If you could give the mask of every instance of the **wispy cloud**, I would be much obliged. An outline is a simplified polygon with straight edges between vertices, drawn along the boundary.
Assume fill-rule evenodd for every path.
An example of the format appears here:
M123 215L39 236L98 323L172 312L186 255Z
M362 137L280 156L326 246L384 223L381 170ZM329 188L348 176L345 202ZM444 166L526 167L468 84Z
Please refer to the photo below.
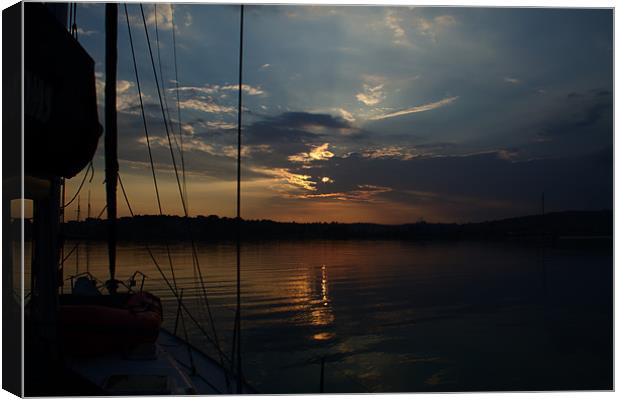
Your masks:
M520 80L516 78L512 77L504 77L504 81L511 84L516 84L520 83Z
M412 150L407 148L396 146L390 146L374 149L365 150L362 154L363 158L377 159L388 158L392 158L404 160L408 160L413 158L418 155Z
M236 122L221 120L206 120L199 118L191 121L184 122L182 127L185 134L190 135L202 134L209 130L214 130L223 131L236 129L237 125Z
M183 86L178 89L181 92L185 92L189 94L195 94L216 95L224 93L222 92L238 91L239 86L235 84L227 85L213 85L207 84L203 86ZM261 95L267 93L260 87L255 87L247 84L243 84L242 89L245 93L252 96ZM169 88L168 91L172 93L176 92L176 88Z
M211 155L236 159L237 155L237 147L233 145L227 145L208 143L199 137L192 136L184 138L184 151L196 151ZM251 157L255 154L260 153L268 153L273 151L270 145L244 145L241 152L242 157ZM167 137L153 135L149 136L150 147L160 147L167 148L169 144ZM140 137L136 140L141 144L146 144L146 137Z
M245 84L242 85L242 90L248 94L253 96L258 95L265 94L265 92L259 87L253 87L249 85ZM221 87L222 90L231 91L238 91L239 85L227 85Z
M241 156L244 158L249 158L258 153L269 153L273 152L273 148L270 145L264 144L260 145L246 145L242 146L241 151ZM236 159L238 154L237 153L238 150L236 145L227 145L222 148L222 151L225 156Z
M139 96L134 82L126 80L117 80L116 86L117 94L117 111L133 114L137 114L139 111ZM104 103L104 98L105 82L101 74L96 74L96 91L99 105ZM152 102L152 98L148 95L142 92L142 98L144 103Z
M302 152L288 157L288 161L294 162L307 163L315 161L323 161L331 158L335 155L328 150L329 143L325 143L321 145L313 147L309 152Z
M439 101L405 109L391 113L371 117L370 120L380 120L400 116L406 115L414 113L424 112L432 110L443 107L452 103L458 99L458 95L453 97L449 97Z
M391 30L393 38L392 42L396 45L409 46L411 45L406 35L405 30L402 25L402 18L398 16L394 10L388 10L384 18L384 22L387 27Z
M81 36L91 36L91 35L99 33L98 31L94 30L85 30L81 27L78 27L77 29L78 37Z
M236 129L238 124L229 122L221 121L207 121L204 123L206 127L213 129L228 130Z
M236 108L233 107L220 105L209 99L188 99L186 100L182 100L179 102L179 106L184 109L190 109L208 113L231 113L236 112Z
M221 153L214 145L206 143L198 138L193 137L189 137L184 140L184 149L188 151L198 151L212 155L220 155ZM168 147L169 143L167 137L161 136L150 135L149 140L151 147ZM141 137L136 140L142 144L146 144L146 137Z
M277 182L283 183L287 186L284 191L289 192L286 188L290 188L298 190L301 189L309 191L316 191L316 182L310 180L313 176L294 173L285 168L273 168L255 167L251 170L256 173L266 175L275 178Z
M145 6L145 17L147 25L154 27L157 22L158 29L165 30L172 30L174 23L176 23L177 27L181 24L186 27L191 26L193 21L192 15L189 13L185 13L182 21L179 21L180 13L174 10L174 22L173 19L173 14L172 5L164 3L158 3L155 8L155 5L150 6ZM142 25L142 19L136 15L130 16L130 21L134 24Z
M348 122L355 122L355 118L352 113L342 108L337 108L336 111L339 112L339 113L342 118Z
M236 113L235 101L229 98L229 94L237 92L239 87L237 84L217 85L219 84L206 84L202 86L181 86L178 88L181 100L179 104L181 108L215 114ZM260 87L243 84L242 89L247 95L256 96L265 94L265 91ZM228 123L215 121L210 123L210 128L229 129L235 127ZM166 90L171 94L176 96L177 87L171 87Z
M359 185L353 190L340 192L326 193L312 193L292 194L291 197L299 199L328 200L359 202L376 202L377 200L376 196L380 194L392 191L392 188L373 185Z
M431 19L427 19L419 16L415 17L413 21L413 26L421 35L426 36L432 39L435 43L439 34L448 27L456 24L456 20L453 16L449 15L441 15L435 17Z
M378 104L385 99L385 95L383 89L385 84L381 84L374 86L364 83L363 86L363 92L356 94L356 99L361 102L368 106L373 106Z

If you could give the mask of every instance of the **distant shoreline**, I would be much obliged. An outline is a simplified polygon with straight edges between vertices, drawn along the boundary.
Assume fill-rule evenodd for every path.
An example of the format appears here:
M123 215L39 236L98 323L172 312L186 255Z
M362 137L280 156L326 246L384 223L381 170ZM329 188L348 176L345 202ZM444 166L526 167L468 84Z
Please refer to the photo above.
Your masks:
M408 240L448 240L467 239L533 241L551 242L565 239L586 241L607 240L613 236L613 210L602 211L570 211L549 213L544 215L534 215L476 223L433 223L421 222L398 225L385 225L369 223L310 223L278 222L267 220L241 220L241 238L247 241L317 239L385 239ZM197 241L231 241L236 239L237 224L235 219L215 216L199 216L186 219L179 216L165 216L146 215L120 218L117 222L118 241L186 241L192 238ZM66 239L107 240L107 224L105 220L89 219L81 222L72 221L64 223L62 229Z

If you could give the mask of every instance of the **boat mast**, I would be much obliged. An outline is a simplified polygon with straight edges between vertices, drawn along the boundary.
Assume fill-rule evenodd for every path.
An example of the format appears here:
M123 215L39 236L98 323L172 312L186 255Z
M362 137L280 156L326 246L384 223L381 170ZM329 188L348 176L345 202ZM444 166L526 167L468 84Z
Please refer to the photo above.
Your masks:
M105 46L106 50L105 55L105 168L106 193L108 228L108 250L110 279L107 284L110 294L116 293L117 286L115 278L116 258L116 221L117 209L116 198L118 169L117 148L117 121L116 104L117 44L118 6L114 3L106 3L105 24L106 31Z
M242 105L243 83L243 36L244 14L244 5L242 4L240 8L239 66L238 109L237 134L237 185L236 200L237 204L236 225L236 309L237 316L236 331L237 344L236 348L237 376L237 393L242 394L242 377L241 350L241 271L240 267L241 257L241 166L242 144Z
M244 4L240 5L239 60L238 91L237 150L236 213L236 308L234 324L233 330L232 351L232 371L236 371L237 383L237 394L242 393L242 375L241 352L241 272L240 266L241 262L241 177L242 121L243 65L243 33L244 11Z

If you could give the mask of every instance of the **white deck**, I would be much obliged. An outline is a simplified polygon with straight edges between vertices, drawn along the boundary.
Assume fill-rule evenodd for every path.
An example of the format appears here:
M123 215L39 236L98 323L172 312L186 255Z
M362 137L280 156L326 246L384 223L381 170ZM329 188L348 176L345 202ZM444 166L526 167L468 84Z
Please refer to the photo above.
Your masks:
M166 330L161 329L158 340L158 344L162 350L167 352L176 362L184 373L190 378L198 394L237 394L237 383L233 376L226 372L216 361L172 334ZM256 393L256 391L244 383L242 394ZM192 375L191 364L189 354L190 350L192 356L196 373Z
M130 395L160 395L164 394L181 395L195 394L202 395L231 394L237 393L236 382L217 362L179 338L161 328L156 345L150 356L136 356L128 357L118 353L108 354L101 356L82 358L75 357L67 358L67 366L83 377L113 394ZM244 384L242 393L256 393L252 388ZM190 350L196 373L192 373L189 351Z

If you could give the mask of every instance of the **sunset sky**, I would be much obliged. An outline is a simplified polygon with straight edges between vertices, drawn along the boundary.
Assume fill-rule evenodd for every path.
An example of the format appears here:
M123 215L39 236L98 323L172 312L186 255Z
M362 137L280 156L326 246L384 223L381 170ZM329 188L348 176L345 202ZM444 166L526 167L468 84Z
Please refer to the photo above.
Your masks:
M611 10L286 6L245 6L242 217L286 221L321 221L403 223L422 219L435 222L467 222L539 213L541 193L545 193L547 211L612 208L613 94L613 16ZM236 141L239 6L174 4L180 99L190 215L235 215ZM124 9L119 5L119 30L118 99L120 172L136 214L157 214L157 208L131 58ZM138 5L129 5L130 20L164 210L167 215L182 212ZM96 61L97 85L101 106L104 76L104 4L77 3L79 41ZM157 4L162 72L172 129L179 141L170 5ZM90 189L94 217L104 205L103 137L95 159L95 177L80 194L83 217ZM157 61L154 6L144 5L151 43ZM70 199L82 178L82 173L68 182L67 195ZM119 215L129 214L119 189ZM75 205L68 209L67 218L75 218ZM103 125L103 106L98 117Z

